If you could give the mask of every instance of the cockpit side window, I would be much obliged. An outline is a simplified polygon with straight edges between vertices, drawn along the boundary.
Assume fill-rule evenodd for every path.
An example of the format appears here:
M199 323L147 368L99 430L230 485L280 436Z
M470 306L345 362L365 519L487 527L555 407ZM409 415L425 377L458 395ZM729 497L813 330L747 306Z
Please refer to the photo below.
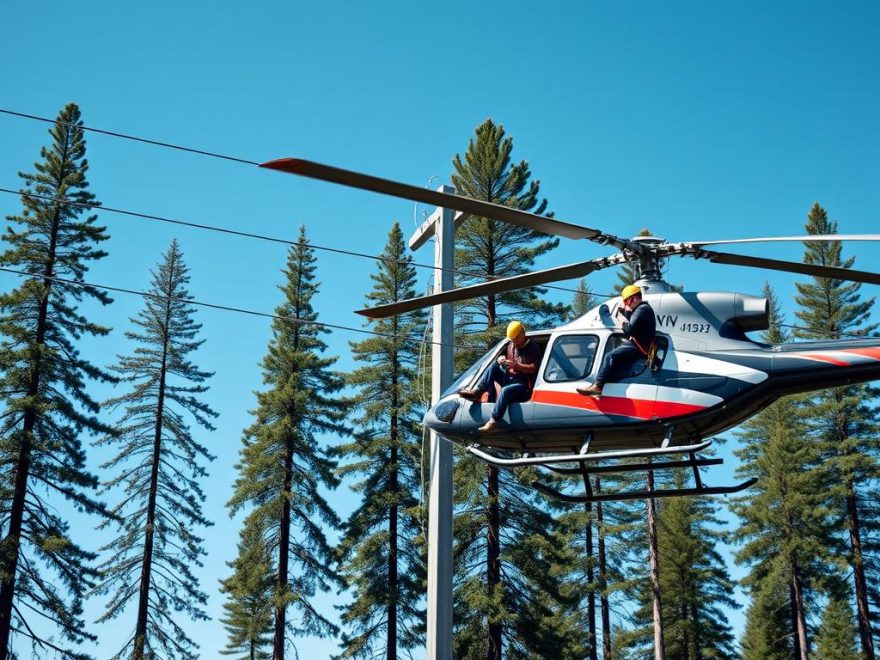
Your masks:
M560 382L584 379L591 371L597 350L599 341L597 335L564 335L555 340L549 354L543 376L544 382Z
M669 337L659 334L656 337L656 355L652 364L652 368L655 372L661 368L669 348ZM603 357L613 350L626 342L626 337L621 333L617 333L608 338ZM637 375L643 372L647 365L646 360L640 359L635 362L630 375Z

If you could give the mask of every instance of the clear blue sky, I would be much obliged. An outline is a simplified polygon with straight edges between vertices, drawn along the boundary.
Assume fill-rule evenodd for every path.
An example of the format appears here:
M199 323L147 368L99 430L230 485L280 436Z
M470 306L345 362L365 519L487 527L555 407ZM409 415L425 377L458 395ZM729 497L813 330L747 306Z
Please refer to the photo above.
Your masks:
M880 11L874 3L762 2L561 2L541 11L534 2L491 2L263 3L153 2L141 6L103 1L76 5L35 1L5 3L0 44L0 107L53 118L69 100L80 104L85 124L261 161L295 155L421 185L449 179L451 156L464 150L476 126L488 116L505 126L515 143L514 158L527 160L558 217L628 237L646 226L670 241L802 233L805 214L819 200L846 233L877 232L879 207ZM105 205L289 238L305 223L313 243L378 254L395 218L409 231L422 211L408 202L307 181L242 165L91 134L88 138L91 188ZM270 321L202 309L205 344L197 358L199 366L216 372L207 401L221 413L216 433L201 436L218 458L210 467L206 513L217 524L205 533L209 555L200 574L214 622L185 624L208 658L225 644L217 585L234 553L239 524L228 519L224 505L230 494L242 429L249 423ZM95 282L141 290L172 237L177 236L192 273L191 293L200 300L269 312L278 304L284 247L106 214L110 255L88 275ZM325 322L357 326L373 262L319 252L320 293L314 303ZM0 115L0 187L17 188L17 171L30 170L47 138L46 124ZM670 265L670 280L695 288L759 292L765 275L740 268L679 261ZM112 306L92 312L94 318L115 328L109 339L84 345L85 355L104 366L131 348L122 335L143 301L120 293ZM539 264L539 268L607 254L598 246L569 240ZM133 624L129 619L93 629L102 637L96 656L107 657ZM878 249L856 243L845 248L863 269L876 269ZM328 340L343 369L351 368L347 342L358 337L337 331ZM298 640L301 657L322 658L337 650L326 641ZM76 518L74 536L86 545L100 543L91 520ZM757 254L798 258L801 246L755 248ZM354 501L344 488L327 496L344 517ZM793 277L769 275L784 300L794 296ZM593 290L609 292L615 277L611 272L591 280ZM3 216L20 211L18 198L0 194ZM0 274L0 289L17 285L15 276ZM95 619L102 603L92 600L87 615ZM325 612L340 599L324 598ZM416 259L431 261L425 247Z

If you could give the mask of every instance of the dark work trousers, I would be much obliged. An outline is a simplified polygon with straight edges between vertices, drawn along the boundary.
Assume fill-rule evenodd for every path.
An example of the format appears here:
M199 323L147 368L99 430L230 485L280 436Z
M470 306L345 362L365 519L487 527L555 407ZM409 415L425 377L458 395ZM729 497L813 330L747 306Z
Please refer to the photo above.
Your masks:
M633 364L640 359L644 359L644 355L634 344L627 342L616 348L606 355L596 379L596 383L600 385L610 381L619 381L629 375Z
M514 380L505 372L506 370L496 363L484 375L478 387L479 391L488 393L488 401L495 403L491 418L497 421L503 417L511 403L528 401L530 394L530 389L527 383L518 379ZM495 382L502 386L496 402L496 394Z

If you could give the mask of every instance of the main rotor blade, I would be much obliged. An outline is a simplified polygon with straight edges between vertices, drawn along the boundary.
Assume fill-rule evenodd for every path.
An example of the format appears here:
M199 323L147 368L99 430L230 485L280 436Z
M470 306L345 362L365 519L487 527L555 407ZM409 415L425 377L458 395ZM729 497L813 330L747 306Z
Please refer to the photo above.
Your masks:
M721 240L699 241L689 241L674 245L680 245L698 247L708 245L746 243L785 242L812 242L835 241L880 241L880 234L830 234L825 235L786 236L782 237L761 237Z
M557 281L578 278L605 267L615 265L619 262L612 259L602 258L494 280L420 297L408 299L384 305L358 310L357 313L371 318L384 318L443 303L463 300L520 289Z
M880 284L880 274L843 268L817 265L725 253L703 250L699 250L690 255L699 258L706 258L714 263L747 266L766 269L803 274L826 278L859 282L873 284Z
M629 240L606 234L594 229L542 216L525 211L457 195L453 195L301 159L285 158L261 163L261 167L367 190L468 213L475 216L491 218L545 233L575 239L587 239L619 248L632 247Z

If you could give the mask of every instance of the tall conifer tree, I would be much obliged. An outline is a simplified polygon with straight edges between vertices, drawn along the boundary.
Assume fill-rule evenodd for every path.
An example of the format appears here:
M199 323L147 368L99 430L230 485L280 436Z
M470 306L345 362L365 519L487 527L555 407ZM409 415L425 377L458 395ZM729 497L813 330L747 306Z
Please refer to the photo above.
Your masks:
M659 576L662 594L665 652L669 658L706 659L731 659L736 657L733 645L734 638L723 609L738 607L733 598L733 584L716 546L726 535L717 529L721 522L715 515L714 501L707 498L678 497L663 500L658 515L658 539L660 562ZM652 596L644 581L641 588L641 609L637 613L646 625L650 620ZM653 648L653 634L634 639L643 650ZM675 473L675 488L686 487L685 473L680 470Z
M454 156L452 181L458 194L538 214L546 214L547 200L540 198L540 182L532 179L527 161L511 164L513 140L505 135L504 127L488 119L477 127L463 158L459 155ZM533 230L488 218L471 217L459 227L456 233L456 251L457 285L464 286L495 277L505 277L525 273L532 269L536 259L558 246L559 240ZM504 336L504 324L515 317L534 328L557 323L566 315L566 305L548 303L540 297L546 293L546 289L538 287L496 294L456 304L456 323L459 335L467 335L467 345L488 348ZM467 366L481 355L479 347L471 351L459 350L456 355L456 364Z
M837 511L835 528L845 529L847 549L846 560L851 568L862 654L869 660L875 657L867 575L880 573L880 556L865 552L863 540L866 530L877 530L880 525L880 500L877 496L877 481L880 477L880 427L877 408L869 403L878 392L865 384L834 389L819 393L809 411L811 421L823 442L824 465ZM816 339L836 339L846 334L865 334L876 331L878 325L868 323L874 299L861 300L859 283L814 277L810 283L797 283L799 310L796 315L807 328L798 332L799 336ZM842 257L842 242L805 242L804 263L843 268L851 268L855 259ZM829 220L826 212L817 202L809 212L806 227L809 234L837 234L837 222Z
M245 430L234 493L229 503L232 515L248 509L243 535L260 534L266 540L275 565L273 659L284 659L288 634L335 635L339 629L313 606L312 600L318 590L328 591L342 582L334 567L336 557L323 529L340 527L339 518L319 489L337 487L336 465L321 442L319 434L346 435L345 417L348 403L338 395L344 384L343 376L332 369L337 358L321 356L327 349L320 335L330 332L319 325L311 302L319 286L315 281L316 258L302 226L297 244L290 249L285 270L284 301L276 310L277 319L273 323L273 336L263 362L264 382L268 389L258 393L254 424ZM289 609L299 618L288 618Z
M750 603L747 610L745 627L740 645L741 660L790 660L793 656L790 628L790 610L788 601L789 595L788 589L784 588L778 593L774 593L772 589L752 589Z
M581 278L578 282L572 302L570 316L568 317L572 320L579 318L591 310L597 303L595 297L591 291L586 278Z
M7 658L12 650L10 633L32 641L35 653L42 654L55 650L73 657L86 657L69 650L66 643L95 639L83 628L82 599L97 574L91 566L95 554L78 546L70 536L68 525L51 500L64 497L82 511L106 515L105 508L87 494L98 482L86 469L81 433L106 433L111 430L97 419L98 406L86 390L86 380L113 381L112 376L80 357L77 343L84 336L102 336L110 332L77 312L83 298L107 304L111 301L104 292L87 285L68 286L51 279L56 277L82 282L91 262L107 255L97 246L108 238L104 227L95 224L96 215L85 215L88 208L100 205L88 190L86 149L79 109L74 103L63 108L50 132L52 145L43 149L34 173L21 173L23 213L7 218L13 225L5 233L6 250L0 256L0 265L31 275L20 287L0 296L0 385L3 421L0 436L0 493L3 499L0 523L0 657ZM58 632L57 638L42 625L47 619Z
M555 523L528 484L529 471L514 475L465 457L456 464L455 489L458 498L455 522L456 614L455 649L456 657L500 659L506 642L512 653L541 653L554 655L562 642L552 625L544 594L561 599L559 580L549 571L556 549L550 537ZM463 157L455 155L452 180L459 194L540 214L546 213L547 202L539 198L540 182L532 180L527 161L511 164L512 138L506 137L503 127L488 119L478 127ZM556 247L559 241L541 233L487 218L471 218L460 226L456 235L456 268L474 275L459 279L462 284L529 271L535 259ZM504 323L515 318L534 328L562 321L567 307L541 301L542 289L529 289L487 296L457 305L457 324L460 343L488 347L504 336ZM457 352L456 361L460 366L474 362L483 350Z
M388 660L396 659L398 648L410 649L423 643L422 599L425 570L419 508L422 430L420 426L423 407L417 396L419 350L412 339L420 335L428 318L424 310L374 321L370 328L380 335L352 344L352 354L362 366L351 373L347 382L358 390L354 400L357 412L355 439L336 448L337 455L348 462L339 469L342 476L363 476L352 488L361 494L361 502L348 519L338 552L346 584L353 589L354 601L343 608L342 620L353 632L343 636L343 657L376 657L381 651ZM416 276L398 223L394 223L378 266L378 273L371 276L374 284L366 299L369 306L392 303L415 295Z
M734 452L741 462L736 474L759 479L748 495L736 499L731 508L743 523L734 531L734 537L742 546L736 554L736 561L749 566L749 573L743 581L750 592L753 604L748 613L760 615L778 608L787 610L787 635L783 641L776 638L763 641L772 648L787 644L796 658L806 660L810 646L808 623L811 614L817 614L813 594L823 588L834 558L835 541L827 526L829 511L825 494L829 486L826 476L816 469L822 455L804 420L806 401L803 397L786 397L774 403L744 424L739 432L740 448ZM775 294L767 283L763 292L770 302L770 327L763 337L773 345L785 342L784 321ZM752 639L752 646L758 646L758 640ZM753 625L752 634L760 631Z
M833 596L829 601L823 613L821 623L816 636L816 657L825 660L864 660L864 655L859 653L856 644L857 631L853 619L853 615L847 599Z
M224 607L225 616L221 620L229 636L227 646L220 652L226 655L236 656L239 660L267 660L272 657L273 623L275 577L268 547L256 525L245 528L238 546L237 559L227 564L234 570L230 577L221 581L221 590L227 597Z
M218 415L199 397L209 389L204 383L213 374L200 370L190 359L204 341L197 338L202 324L196 323L188 289L189 275L176 239L172 241L153 277L144 307L131 322L137 329L126 333L126 337L137 344L132 354L121 357L114 370L131 390L106 402L106 406L125 410L115 433L97 443L118 447L117 455L101 467L118 473L103 485L106 492L121 488L124 496L112 511L120 519L119 536L101 550L110 557L102 564L99 593L113 593L101 621L116 619L137 595L136 617L132 635L114 657L196 658L196 646L173 614L182 612L195 620L207 620L203 607L207 599L192 570L206 553L195 528L212 524L201 513L204 496L200 483L208 475L201 463L213 459L204 445L191 435L190 420L207 431L215 430L210 420Z

